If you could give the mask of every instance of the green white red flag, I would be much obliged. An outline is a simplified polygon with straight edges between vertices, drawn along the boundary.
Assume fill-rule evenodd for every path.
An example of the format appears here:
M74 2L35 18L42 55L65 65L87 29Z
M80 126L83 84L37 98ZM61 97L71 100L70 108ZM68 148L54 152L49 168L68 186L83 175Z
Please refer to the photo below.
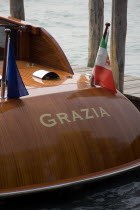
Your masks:
M98 52L95 63L94 70L94 85L98 85L103 87L104 88L105 88L114 94L116 94L117 93L114 81L112 70L110 64L109 55L108 57L107 49L108 33L107 34L106 39L102 38Z

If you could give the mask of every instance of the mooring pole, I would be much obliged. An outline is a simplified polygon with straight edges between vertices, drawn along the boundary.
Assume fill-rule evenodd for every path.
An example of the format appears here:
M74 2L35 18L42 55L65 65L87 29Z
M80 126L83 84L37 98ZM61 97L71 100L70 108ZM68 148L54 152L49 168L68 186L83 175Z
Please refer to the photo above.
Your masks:
M7 63L7 59L8 45L8 41L9 35L11 31L10 29L5 29L6 36L5 45L4 53L3 64L2 78L1 81L1 98L4 98L2 99L6 98L5 95L6 81L6 77Z
M126 40L127 22L127 0L112 0L112 20L111 47L110 53L111 55L111 62L113 74L117 89L121 91L123 94L124 80L124 75L125 57L125 44Z
M100 42L102 37L103 31L104 11L104 1L102 0L89 0L89 33L88 50L88 67L93 67L94 65L98 50Z
M11 17L13 17L21 20L25 20L24 4L24 0L10 0L10 13Z

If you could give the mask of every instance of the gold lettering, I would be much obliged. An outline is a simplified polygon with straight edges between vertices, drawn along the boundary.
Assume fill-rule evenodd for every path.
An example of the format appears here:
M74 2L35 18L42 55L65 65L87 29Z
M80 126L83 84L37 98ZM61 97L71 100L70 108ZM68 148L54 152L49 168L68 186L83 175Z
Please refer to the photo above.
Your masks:
M60 113L56 114L56 115L60 121L62 125L64 122L62 121L66 120L64 121L71 122L68 118L68 115L65 113Z
M71 114L72 120L69 119L69 115L66 113L57 113L56 115L61 124L68 123L70 123L73 119L73 123L74 122L78 120L82 120L86 119L84 120L92 119L96 117L99 118L99 117L103 117L107 116L110 117L110 115L106 110L101 107L99 107L99 111L97 112L95 108L91 108L91 110L92 110L94 114L92 115L89 114L90 110L88 109L90 108L80 109L80 111L85 113L85 118L84 118L75 111L73 110ZM47 113L48 114L44 114L40 116L40 120L41 124L45 126L46 127L52 127L56 125L57 123L56 119L51 118L52 116L51 114Z
M101 115L101 117L104 117L104 115L111 116L101 107L99 107Z
M44 118L47 117L51 117L51 114L44 114L40 116L40 122L46 127L52 127L56 125L58 123L54 120L56 119L52 119L48 120L49 124L45 122L44 123Z
M75 120L78 119L83 120L83 119L77 112L73 111L72 110L73 121L77 121Z
M85 112L86 116L85 114L85 119L90 119L95 117L91 116L93 115L89 116L89 109L87 108L85 109L81 109L81 112Z

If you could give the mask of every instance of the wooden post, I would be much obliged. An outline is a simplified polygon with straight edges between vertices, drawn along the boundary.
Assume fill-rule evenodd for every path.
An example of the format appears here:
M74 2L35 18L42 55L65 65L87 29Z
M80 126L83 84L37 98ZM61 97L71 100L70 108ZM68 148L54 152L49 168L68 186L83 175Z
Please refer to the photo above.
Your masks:
M21 20L25 20L24 5L24 0L10 0L10 13L11 17L13 17Z
M95 61L99 46L103 33L103 29L104 13L104 1L102 0L89 0L89 35L88 52L88 67L93 67L95 62Z
M119 89L123 94L124 78L124 74L125 56L125 43L126 39L127 21L127 0L112 0L112 23L111 48L110 52L111 56L111 61L114 78L116 85L117 89Z

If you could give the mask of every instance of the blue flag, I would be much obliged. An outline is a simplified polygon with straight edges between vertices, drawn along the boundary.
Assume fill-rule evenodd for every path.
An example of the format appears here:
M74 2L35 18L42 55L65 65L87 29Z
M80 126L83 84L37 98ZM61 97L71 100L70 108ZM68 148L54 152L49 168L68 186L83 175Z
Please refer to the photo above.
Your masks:
M17 67L15 58L14 51L12 44L11 39L9 39L8 49L7 62L7 73L6 78L8 82L8 86L7 97L10 98L17 98L28 95L29 94L23 82Z

